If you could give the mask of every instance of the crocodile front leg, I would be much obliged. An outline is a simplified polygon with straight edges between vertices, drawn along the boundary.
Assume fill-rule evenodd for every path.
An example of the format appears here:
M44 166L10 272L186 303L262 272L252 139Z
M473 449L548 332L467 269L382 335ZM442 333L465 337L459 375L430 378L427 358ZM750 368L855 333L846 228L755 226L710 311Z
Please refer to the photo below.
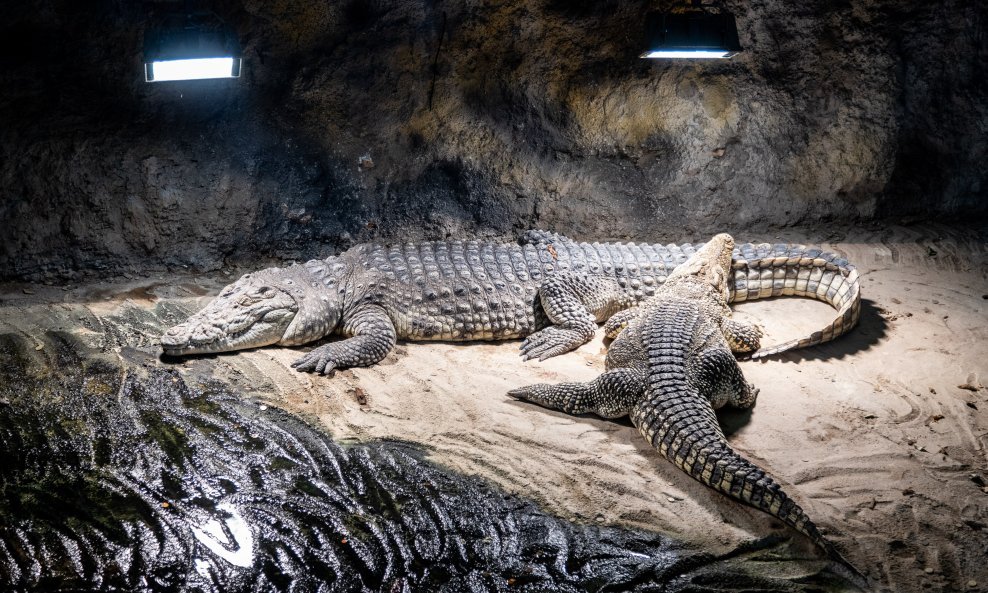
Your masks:
M555 384L537 384L519 388L509 391L508 395L516 398L528 400L548 408L558 409L569 414L593 413L604 418L616 418L627 415L634 406L644 397L646 381L643 373L637 368L618 368L606 372L589 382L574 382Z
M606 319L617 311L633 304L615 280L572 273L561 273L547 279L539 289L541 304L549 320L554 324L529 336L521 345L523 359L528 360L536 358L541 361L573 350L591 340L597 328L597 323Z
M299 371L313 372L321 374L330 374L334 369L358 366L370 366L385 358L396 344L396 330L393 322L384 309L376 305L365 305L356 309L349 317L344 319L343 332L349 338L318 347L292 363L292 367Z

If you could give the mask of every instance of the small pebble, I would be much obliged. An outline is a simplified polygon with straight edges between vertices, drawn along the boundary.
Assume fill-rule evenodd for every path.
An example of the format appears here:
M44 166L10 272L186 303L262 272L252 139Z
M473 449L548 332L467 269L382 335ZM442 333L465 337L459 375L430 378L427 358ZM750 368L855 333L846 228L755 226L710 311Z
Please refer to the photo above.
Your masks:
M928 567L924 569L924 572L927 574L932 574L934 573L934 569L930 567Z
M667 501L670 502L676 502L676 499L672 497L667 497Z
M971 588L977 587L978 583L977 581L972 579L967 582L967 586Z
M264 411L268 409L268 406L263 404L259 406L259 409L262 411Z
M44 347L44 345L40 343L35 346L35 350L38 351L42 350Z

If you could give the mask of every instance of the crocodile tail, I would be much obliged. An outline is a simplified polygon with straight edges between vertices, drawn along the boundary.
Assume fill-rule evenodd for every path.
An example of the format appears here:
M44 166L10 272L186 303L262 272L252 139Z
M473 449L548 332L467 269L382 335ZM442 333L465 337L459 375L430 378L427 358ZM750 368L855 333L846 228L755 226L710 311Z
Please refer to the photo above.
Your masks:
M727 442L711 404L688 379L688 353L696 340L705 341L702 315L694 303L676 305L671 303L659 308L642 330L642 339L647 348L648 362L647 396L631 411L631 419L643 435L664 457L698 481L737 501L772 515L806 536L819 547L856 582L863 583L865 579L820 532L804 511L766 472L737 453Z
M732 303L779 296L797 296L817 299L827 303L837 310L834 320L820 331L755 352L750 358L757 359L790 350L812 346L830 341L847 332L856 325L860 317L861 303L860 278L856 268L838 255L797 245L776 246L747 244L737 247L733 264L733 282L730 289Z
M715 414L708 401L691 388L680 390L670 389L670 385L660 382L645 401L633 411L632 418L641 432L662 455L693 478L739 502L772 515L806 536L826 554L845 576L860 585L866 581L858 570L844 558L831 542L823 536L801 507L763 470L740 455L730 447L722 433Z
M650 397L640 406L638 426L641 432L664 457L695 479L735 500L763 511L781 520L806 536L829 553L833 547L821 534L800 506L796 504L766 472L734 451L723 436L715 414L708 401L691 388L677 392L662 386L658 397Z

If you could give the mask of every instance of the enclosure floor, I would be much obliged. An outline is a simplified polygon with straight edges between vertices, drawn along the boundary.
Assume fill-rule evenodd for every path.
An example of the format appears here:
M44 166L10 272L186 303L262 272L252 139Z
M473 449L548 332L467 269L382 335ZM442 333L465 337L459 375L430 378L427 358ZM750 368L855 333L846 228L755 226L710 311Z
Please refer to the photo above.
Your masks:
M753 411L720 415L733 447L773 475L857 567L895 591L988 590L988 387L988 265L985 233L915 225L852 230L829 242L799 231L768 237L735 236L739 239L813 243L844 254L861 272L864 303L860 326L831 344L758 362L741 362L744 374L762 390ZM461 472L485 476L510 491L535 499L548 511L568 518L664 531L722 554L749 540L775 535L794 538L793 549L810 559L819 557L812 546L767 516L734 503L696 483L657 454L629 423L570 416L511 399L506 391L529 383L592 379L603 370L605 347L599 331L596 339L575 352L541 363L520 361L517 342L464 344L402 343L379 365L324 377L297 373L288 365L308 348L269 348L171 363L184 373L216 376L253 390L259 399L302 415L342 440L400 439L430 448L432 459ZM30 334L23 312L29 308L83 307L97 317L129 307L161 313L165 302L190 312L204 305L236 273L214 277L153 277L78 287L7 285L0 287L0 321ZM738 318L763 325L768 345L823 327L834 313L827 305L802 299L784 298L738 305ZM136 348L154 350L154 330L137 328L126 339Z

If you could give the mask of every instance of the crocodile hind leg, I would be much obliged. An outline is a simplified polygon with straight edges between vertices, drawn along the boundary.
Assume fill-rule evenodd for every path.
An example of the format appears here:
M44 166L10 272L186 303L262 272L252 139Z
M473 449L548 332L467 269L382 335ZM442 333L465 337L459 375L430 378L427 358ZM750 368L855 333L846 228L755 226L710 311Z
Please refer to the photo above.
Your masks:
M607 371L590 382L573 382L554 384L537 384L519 388L509 391L510 396L530 401L548 408L557 409L570 414L594 413L604 418L617 418L628 414L645 393L645 375L637 368L620 368Z
M752 407L756 400L759 390L752 384L746 381L735 357L726 347L721 346L707 349L690 361L687 375L693 387L710 401L712 408L716 409L728 405L744 409Z
M760 339L763 335L761 329L757 326L740 322L726 316L721 319L721 330L731 350L736 353L750 353L756 351L760 346Z
M561 273L548 278L539 289L541 304L549 320L554 324L527 337L521 347L523 360L536 359L542 360L571 351L591 340L597 328L597 323L609 317L615 312L632 304L617 282L613 280L573 273Z
M343 333L349 338L339 341L330 343L316 348L294 362L290 365L299 371L314 372L320 374L330 374L334 369L359 366L371 366L386 357L396 344L396 331L392 320L380 306L368 305L355 310L349 318L344 320Z

